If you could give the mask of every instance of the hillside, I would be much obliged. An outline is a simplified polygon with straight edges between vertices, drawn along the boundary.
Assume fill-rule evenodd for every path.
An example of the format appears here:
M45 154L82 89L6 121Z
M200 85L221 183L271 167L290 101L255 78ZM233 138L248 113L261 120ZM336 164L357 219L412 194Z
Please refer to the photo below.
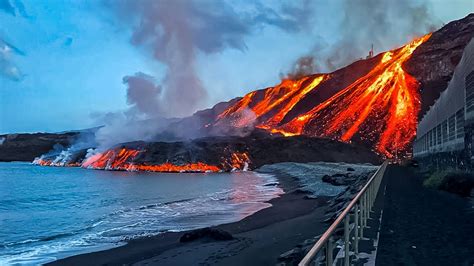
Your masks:
M179 137L189 137L181 130L191 125L200 125L199 130L194 130L191 134L200 136L217 135L240 135L251 130L255 127L274 133L280 133L286 136L299 135L328 138L349 142L357 142L371 147L385 157L404 157L411 153L411 143L414 137L418 120L446 87L466 45L474 35L474 13L460 20L451 22L435 32L418 38L400 48L381 53L371 58L360 60L333 72L310 75L296 80L284 80L277 86L251 92L240 98L197 113L192 117L177 123L167 131Z

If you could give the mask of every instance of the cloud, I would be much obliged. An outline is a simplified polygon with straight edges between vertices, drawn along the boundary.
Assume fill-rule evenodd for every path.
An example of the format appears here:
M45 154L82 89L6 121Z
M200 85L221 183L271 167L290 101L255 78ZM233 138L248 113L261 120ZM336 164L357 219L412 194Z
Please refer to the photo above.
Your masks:
M24 4L19 0L0 0L0 11L2 11L8 14L13 16L20 15L23 17L28 17L28 15L26 12Z
M24 53L20 50L14 46L8 43L2 39L0 39L0 77L8 79L14 81L21 81L24 76L20 70L13 61L13 57L16 55L24 55Z
M67 47L71 46L73 42L73 38L69 36L67 37L66 37L63 43L63 45Z
M15 16L15 9L12 4L11 4L9 0L0 0L0 10L1 10L6 13L11 15Z
M20 81L23 79L24 75L15 63L14 60L14 56L18 55L25 56L24 52L17 48L13 45L7 42L0 36L0 78L5 78L9 80L16 81ZM21 0L0 0L0 10L10 15L15 16L19 15L23 17L28 17L24 6Z

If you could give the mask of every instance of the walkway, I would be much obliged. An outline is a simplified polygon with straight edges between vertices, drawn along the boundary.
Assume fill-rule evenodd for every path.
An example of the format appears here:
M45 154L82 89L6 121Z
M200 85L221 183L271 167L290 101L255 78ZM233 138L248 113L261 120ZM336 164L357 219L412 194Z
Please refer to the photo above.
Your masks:
M383 204L384 208L376 261L376 265L386 266L391 265L447 265L451 266L464 265L474 266L474 209L472 204L469 200L447 192L432 190L423 187L421 178L414 173L413 169L397 166L391 166L387 169L385 180L387 187Z

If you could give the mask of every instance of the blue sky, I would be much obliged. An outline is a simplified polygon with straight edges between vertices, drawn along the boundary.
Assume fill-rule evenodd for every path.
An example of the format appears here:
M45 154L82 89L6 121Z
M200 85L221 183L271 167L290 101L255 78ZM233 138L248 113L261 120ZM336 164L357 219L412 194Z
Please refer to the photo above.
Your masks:
M131 43L132 29L102 1L56 0L34 1L0 0L0 59L0 67L11 71L0 75L0 133L27 132L51 132L92 127L100 123L97 117L109 112L120 112L130 107L123 78L140 72L152 75L159 84L166 72L166 65L158 60L145 48ZM195 70L209 96L198 104L199 108L210 106L218 102L242 95L254 89L270 86L279 82L281 73L286 73L296 59L314 49L315 42L328 48L341 39L341 1L314 1L308 27L297 31L288 31L268 23L243 36L244 49L234 49L230 47L212 53L196 52ZM432 0L425 4L437 24L461 18L474 10L473 0L458 0L450 1ZM375 47L381 50L392 48L413 37L408 35L405 40L391 40L383 43L386 47ZM228 5L237 12L248 8L248 1L234 1ZM285 7L286 2L262 1L271 9L277 11Z

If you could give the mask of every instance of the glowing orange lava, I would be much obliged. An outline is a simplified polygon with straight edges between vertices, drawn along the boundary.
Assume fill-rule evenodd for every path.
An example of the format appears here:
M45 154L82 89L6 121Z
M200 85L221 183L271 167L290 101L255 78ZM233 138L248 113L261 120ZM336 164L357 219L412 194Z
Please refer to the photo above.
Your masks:
M52 162L52 160L39 159L35 159L33 162L33 164L44 166L51 166Z
M257 91L251 92L246 95L239 101L222 112L218 117L216 123L223 119L229 119L233 125L238 127L245 126L254 120L258 120L257 127L268 130L275 128L292 109L303 97L314 89L324 80L329 76L327 75L319 75L315 77L304 77L298 80L284 80L277 86L264 90L262 95ZM251 112L253 116L251 121L242 119L242 112Z
M102 153L95 154L88 158L82 163L82 167L86 168L101 169L126 170L128 170L131 165L130 163L141 151L130 149L123 148L118 151L112 149Z
M225 170L246 170L250 161L248 154L245 152L232 152L229 159L223 158L221 163L217 163L221 165L221 166L207 164L202 162L198 162L188 163L180 165L176 165L168 162L160 164L153 164L137 163L136 160L137 156L144 151L132 149L123 148L119 149L112 149L91 156L84 161L81 166L85 168L113 170L140 171L163 172L219 172Z
M71 167L77 167L81 166L81 164L77 162L71 163L55 163L53 160L45 159L38 158L33 161L33 164L43 166L51 166L64 167L62 166Z
M244 152L235 152L231 154L230 164L233 170L234 169L240 169L242 170L248 167L250 160L248 153Z
M333 138L348 142L355 140L370 143L381 154L389 158L407 151L416 132L417 119L420 106L419 85L415 78L405 72L402 66L411 56L417 47L430 38L430 33L398 49L386 52L382 55L380 61L371 71L323 102L315 106L310 110L294 117L288 122L281 124L287 114L304 96L326 80L331 75L322 75L315 77L308 85L308 77L295 81L284 81L278 86L267 89L262 99L257 102L253 99L256 95L256 91L248 94L236 104L230 107L218 116L218 120L224 117L232 117L236 110L248 109L254 112L258 120L257 127L276 133L280 133L286 136L305 135ZM271 112L271 116L264 116Z
M163 172L218 172L222 170L218 167L213 165L209 165L204 163L199 162L197 163L192 163L181 165L174 165L170 163L166 163L158 165L154 165L134 164L129 167L128 170L137 171Z
M133 163L134 158L141 152L138 150L122 148L118 152L114 149L108 150L106 152L97 154L90 157L83 162L82 167L97 169L116 170L139 171L168 172L216 172L220 171L220 167L205 164L200 162L181 165L174 165L170 163L165 163L156 165L140 164Z

